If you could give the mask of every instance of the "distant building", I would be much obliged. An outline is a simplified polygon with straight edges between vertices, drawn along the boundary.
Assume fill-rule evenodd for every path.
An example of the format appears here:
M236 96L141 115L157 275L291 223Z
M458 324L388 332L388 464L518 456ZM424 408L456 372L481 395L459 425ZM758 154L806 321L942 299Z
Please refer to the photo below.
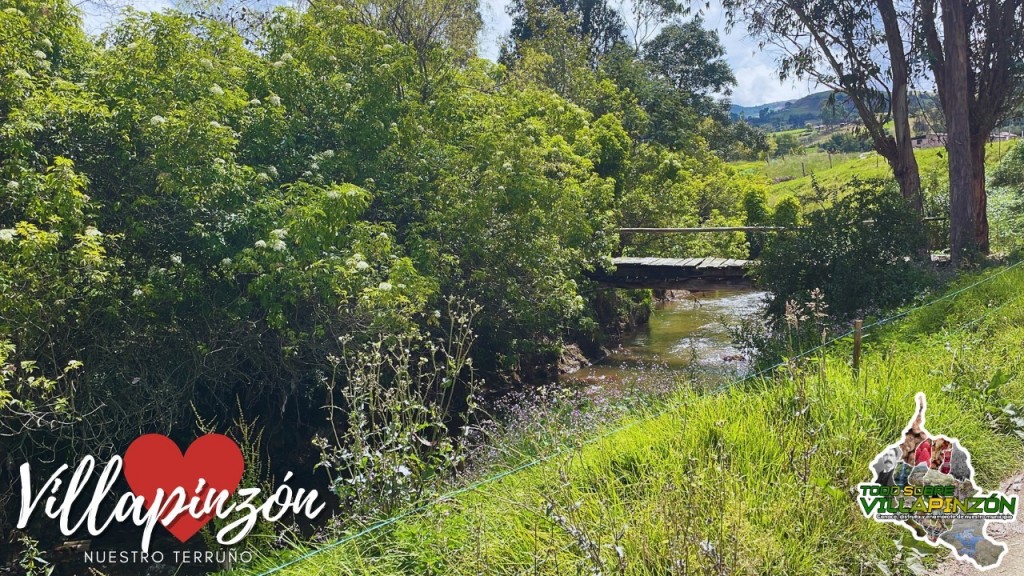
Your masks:
M990 135L990 141L994 142L1007 141L1019 138L1019 136L1011 132L1002 131L1000 132L995 132Z
M946 133L930 133L922 135L916 136L912 138L912 148L932 148L946 145Z

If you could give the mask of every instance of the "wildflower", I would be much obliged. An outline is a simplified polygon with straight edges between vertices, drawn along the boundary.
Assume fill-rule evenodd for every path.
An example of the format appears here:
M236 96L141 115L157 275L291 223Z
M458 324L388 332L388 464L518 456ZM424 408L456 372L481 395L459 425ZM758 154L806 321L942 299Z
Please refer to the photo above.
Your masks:
M263 249L267 247L267 242L263 240L259 240L255 242L255 247L261 249Z
M170 256L170 258L171 262L175 265L181 265L182 263L182 259L181 255L178 254L174 254Z
M212 95L219 96L223 95L224 94L224 90L217 84L213 84L209 89L209 91Z
M275 68L279 68L283 66L284 64L284 62L280 60L273 62L272 65Z
M35 50L34 52L33 50L33 55L37 58L41 60L46 60L47 56L43 51L39 50Z
M222 259L221 264L224 266L230 266L233 262L231 258L227 258Z
M294 59L292 55L290 53L286 52L281 56L281 60L285 62L288 62L293 60Z
M790 300L785 303L785 312L784 316L787 324L790 328L796 328L799 324L799 318L795 301Z
M150 120L150 124L154 126L158 126L163 124L167 121L165 118L159 115L154 115Z
M44 46L48 49L52 49L53 45L50 39L44 37L41 41Z
M213 70L213 63L210 59L206 58L201 58L200 62L203 66L209 70Z
M7 188L12 191L18 190L20 186L19 182L15 180L8 181Z
M384 291L389 291L392 289L392 285L389 283L385 281L386 282L381 282L378 287L379 290Z
M141 289L137 288L133 290L132 295L134 297L139 297L143 295L143 291Z
M274 242L273 246L273 250L278 252L282 252L286 250L286 245L284 241L279 239Z
M221 128L222 126L219 122L215 121L210 121L209 125L213 128L218 129L216 128Z
M12 229L8 229L0 229L0 242L8 243L13 241L17 234L16 230Z
M278 239L282 239L286 237L287 235L287 230L285 229L276 229L271 232L271 233L274 237Z
M281 104L281 100L279 96L275 95L271 95L268 100L269 100L272 105L276 106L280 106Z
M343 85L344 90L349 91L347 90L351 90L352 86L352 84L348 82L345 82Z
M364 270L368 269L370 266L367 262L363 261L359 261L356 265L356 269L361 271Z
M89 226L84 230L84 235L88 237L97 237L102 236L102 232L93 226Z
M31 79L32 75L23 69L19 68L14 71L13 75L25 79Z

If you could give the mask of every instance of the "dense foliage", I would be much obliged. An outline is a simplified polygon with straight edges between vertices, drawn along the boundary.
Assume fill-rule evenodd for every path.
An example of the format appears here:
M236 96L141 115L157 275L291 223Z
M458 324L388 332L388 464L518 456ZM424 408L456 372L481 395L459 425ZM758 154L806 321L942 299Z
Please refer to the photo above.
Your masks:
M923 232L912 211L891 184L876 181L862 182L854 179L830 206L806 214L804 226L786 231L770 238L754 271L759 283L769 291L767 314L781 325L796 307L819 300L836 321L895 307L911 298L927 285L928 275L917 254Z
M745 218L740 199L753 184L726 167L697 129L683 142L652 139L649 111L593 59L573 21L549 13L551 26L524 41L507 67L471 57L466 41L480 25L476 13L446 21L444 35L369 17L362 2L315 3L303 11L281 9L240 27L194 14L129 12L98 39L88 38L67 0L13 0L0 14L0 443L4 492L19 461L64 461L73 453L111 454L144 431L194 436L196 419L227 425L241 412L267 430L264 444L276 465L312 464L310 438L325 425L324 386L345 350L442 338L452 294L475 301L473 363L489 376L512 380L536 366L553 363L566 340L595 340L601 328L636 316L647 295L609 296L587 280L587 272L621 252L663 255L743 255L743 235L662 242L617 238L616 227L740 223ZM680 111L707 87L686 87L689 77L674 76ZM427 4L424 12L404 16L417 23L436 15ZM411 354L429 359L436 349L424 343ZM335 414L344 429L344 398Z

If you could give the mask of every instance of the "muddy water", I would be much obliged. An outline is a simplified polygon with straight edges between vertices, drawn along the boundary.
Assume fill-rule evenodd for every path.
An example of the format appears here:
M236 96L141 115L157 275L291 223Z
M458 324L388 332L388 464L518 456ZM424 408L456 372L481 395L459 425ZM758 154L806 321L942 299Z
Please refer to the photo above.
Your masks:
M602 361L570 375L569 380L600 386L604 384L611 385L647 375L651 372L681 372L695 369L742 373L748 368L748 360L741 351L734 346L728 327L760 313L765 293L748 287L722 287L704 291L676 294L675 298L656 307L647 326L624 340Z

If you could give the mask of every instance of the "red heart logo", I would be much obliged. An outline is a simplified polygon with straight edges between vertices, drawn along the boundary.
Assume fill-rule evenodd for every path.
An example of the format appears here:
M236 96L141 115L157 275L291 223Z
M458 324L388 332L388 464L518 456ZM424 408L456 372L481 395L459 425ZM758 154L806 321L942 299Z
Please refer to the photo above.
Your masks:
M138 438L128 447L123 460L125 478L135 495L143 498L147 509L153 505L158 488L163 490L163 503L167 502L172 491L180 486L186 493L186 503L196 495L196 489L201 479L205 481L204 487L199 494L200 504L197 508L202 509L210 489L235 493L244 471L244 460L238 445L229 437L219 434L207 434L195 440L183 455L175 442L162 434L146 434ZM183 512L166 527L180 542L185 542L214 517L214 511L197 518ZM167 511L160 519L162 525L163 520L171 514L173 506L169 506Z

